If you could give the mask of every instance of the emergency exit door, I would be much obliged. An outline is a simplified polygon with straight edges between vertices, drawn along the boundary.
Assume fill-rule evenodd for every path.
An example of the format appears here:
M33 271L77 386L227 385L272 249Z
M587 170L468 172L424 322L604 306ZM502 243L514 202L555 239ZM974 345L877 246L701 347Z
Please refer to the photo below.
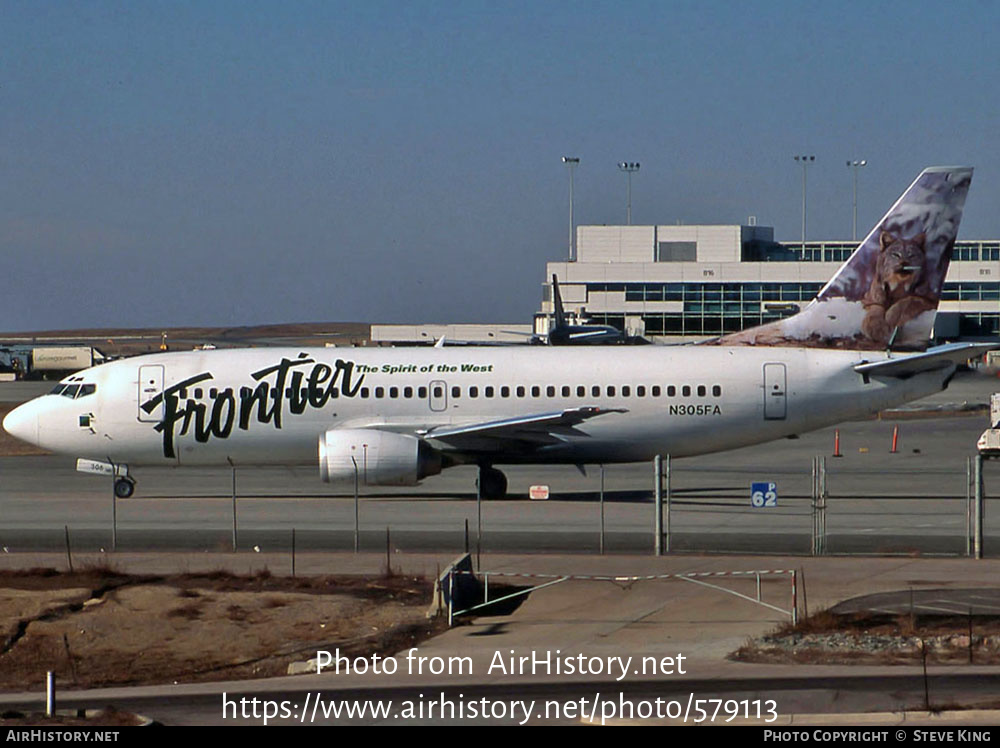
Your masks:
M787 395L786 366L782 363L765 363L763 369L764 389L764 418L768 420L780 420L786 418L787 408Z

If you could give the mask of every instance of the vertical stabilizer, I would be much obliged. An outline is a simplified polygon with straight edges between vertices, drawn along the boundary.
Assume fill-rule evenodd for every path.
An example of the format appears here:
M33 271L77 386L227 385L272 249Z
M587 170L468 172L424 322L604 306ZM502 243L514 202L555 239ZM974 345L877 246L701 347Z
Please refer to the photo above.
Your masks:
M860 349L896 349L919 350L927 347L973 172L972 167L932 167L924 170L878 223L810 304L797 315L717 339L720 345L803 346Z
M554 311L555 327L560 328L565 327L567 323L558 284L557 276L553 273L552 280L552 295L554 307Z

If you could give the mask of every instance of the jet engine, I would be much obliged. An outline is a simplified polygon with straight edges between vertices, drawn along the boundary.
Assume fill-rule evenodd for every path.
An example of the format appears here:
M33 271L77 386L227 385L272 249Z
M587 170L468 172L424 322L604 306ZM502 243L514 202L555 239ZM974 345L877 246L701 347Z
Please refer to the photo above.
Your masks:
M321 479L326 482L353 481L356 476L360 484L413 486L425 477L441 473L441 455L424 441L414 436L373 429L332 429L319 438L319 462Z

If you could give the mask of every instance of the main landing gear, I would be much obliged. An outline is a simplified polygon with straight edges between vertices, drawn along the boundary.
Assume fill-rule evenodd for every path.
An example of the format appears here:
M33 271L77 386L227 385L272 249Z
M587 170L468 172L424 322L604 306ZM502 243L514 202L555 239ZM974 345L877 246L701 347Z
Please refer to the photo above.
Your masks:
M483 499L502 499L506 497L507 487L507 480L505 475L501 471L489 466L480 466L477 484L480 494Z
M129 476L123 476L116 479L114 483L114 492L116 497L124 499L130 498L134 493L136 481Z

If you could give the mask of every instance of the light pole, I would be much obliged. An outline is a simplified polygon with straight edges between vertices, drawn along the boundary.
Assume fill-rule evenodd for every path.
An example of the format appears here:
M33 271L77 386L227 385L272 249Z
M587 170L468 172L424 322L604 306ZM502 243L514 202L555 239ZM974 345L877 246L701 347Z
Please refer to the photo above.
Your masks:
M801 242L803 255L805 251L806 231L806 179L807 165L815 161L815 155L795 155L794 160L801 163L803 168L802 189L802 235Z
M640 164L636 162L619 162L618 168L626 174L627 180L627 225L631 225L631 177L632 173L638 171L640 167Z
M853 222L852 239L856 241L857 237L857 188L858 172L859 168L866 166L867 160L854 160L846 162L848 168L853 169Z
M569 174L569 260L574 261L574 233L573 206L574 200L573 196L574 180L574 167L579 164L580 160L578 157L568 157L564 156L561 161L567 165Z

